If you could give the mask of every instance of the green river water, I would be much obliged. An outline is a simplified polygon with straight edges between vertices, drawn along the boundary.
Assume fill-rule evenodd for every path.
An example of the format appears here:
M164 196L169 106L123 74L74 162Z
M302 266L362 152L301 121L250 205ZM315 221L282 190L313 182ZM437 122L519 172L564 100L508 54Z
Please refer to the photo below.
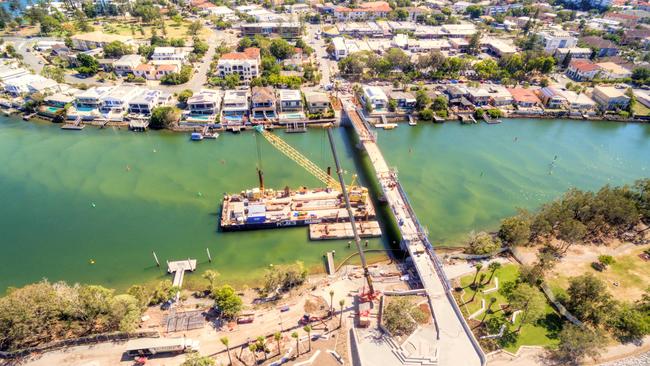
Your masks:
M263 274L265 266L302 260L311 268L323 270L323 252L335 249L339 260L351 252L345 241L309 242L306 228L227 233L217 232L220 195L256 186L257 149L254 133L224 134L215 141L189 142L189 135L158 132L139 134L109 128L101 130L89 127L80 132L64 131L48 123L26 123L18 119L0 118L0 289L44 279L101 284L122 289L133 283L165 278L164 261L190 257L199 259L199 272L211 268L220 271L223 281L235 284L251 283ZM648 175L650 168L650 125L565 121L513 120L497 125L462 126L458 124L402 126L395 130L379 132L379 142L390 165L398 167L400 178L423 224L429 229L432 241L438 245L459 245L470 230L493 230L502 217L512 214L516 207L533 208L573 186L594 189L606 183L623 184ZM260 138L262 162L267 187L319 186L316 180ZM280 136L321 166L333 165L325 132L311 129L307 134L284 134ZM335 131L339 152L349 180L358 167L344 128ZM381 248L386 245L379 239L370 241L370 248ZM155 249L163 268L156 268L151 251ZM210 248L214 262L208 263L205 249Z

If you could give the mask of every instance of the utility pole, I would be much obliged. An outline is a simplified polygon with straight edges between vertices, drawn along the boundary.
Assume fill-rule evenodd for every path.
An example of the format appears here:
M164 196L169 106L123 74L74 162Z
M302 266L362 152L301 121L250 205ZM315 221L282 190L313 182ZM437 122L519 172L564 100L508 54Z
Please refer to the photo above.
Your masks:
M374 289L369 271L367 265L364 252L361 246L361 239L358 234L354 216L351 206L347 190L343 176L343 170L341 169L331 129L331 127L327 128L328 137L335 163L336 170L349 217L353 233L356 246L360 257L365 279L366 279L369 289L369 293L372 297L374 293Z

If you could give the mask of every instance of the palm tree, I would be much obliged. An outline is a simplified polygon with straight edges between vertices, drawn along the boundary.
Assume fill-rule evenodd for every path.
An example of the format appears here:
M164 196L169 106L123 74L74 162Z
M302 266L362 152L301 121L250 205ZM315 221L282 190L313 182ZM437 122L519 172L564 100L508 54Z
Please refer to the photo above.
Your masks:
M496 271L497 270L502 267L501 263L497 262L492 262L488 265L488 269L491 271L489 279L487 281L488 285L489 284L493 277Z
M307 325L303 327L303 329L308 335L308 343L309 347L308 352L311 352L311 335L312 327L309 325Z
M332 290L331 289L329 293L330 297L330 317L333 316L333 301L334 291Z
M229 365L232 365L232 361L229 346L229 339L226 337L222 337L220 340L222 344L226 347L229 360Z
M278 332L274 333L274 338L277 343L278 353L279 356L281 352L281 346L280 342L282 337L281 332Z
M291 333L291 337L295 338L296 340L296 358L298 358L300 354L299 349L299 337L298 333L294 331L294 332Z
M487 308L485 311L483 316L481 320L481 324L483 323L488 313L490 313L491 309L491 308L496 301L497 300L495 297L491 297Z
M477 277L483 266L480 262L475 265L476 272L471 285L472 286L469 286L473 288L475 285Z
M345 299L341 299L339 302L340 308L339 329L340 328L342 324L343 308L344 304L345 306Z
M220 273L216 271L212 270L207 270L202 274L202 278L207 279L210 285L209 290L212 290L215 284L216 280L220 275Z

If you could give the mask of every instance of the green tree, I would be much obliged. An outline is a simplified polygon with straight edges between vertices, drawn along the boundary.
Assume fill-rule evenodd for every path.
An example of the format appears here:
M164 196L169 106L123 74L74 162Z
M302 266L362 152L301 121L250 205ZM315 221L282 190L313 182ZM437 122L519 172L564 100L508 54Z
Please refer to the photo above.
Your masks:
M508 299L510 306L523 312L517 332L519 332L521 328L524 324L533 324L545 314L546 300L544 296L537 288L525 283L521 283L513 290Z
M551 351L552 358L561 363L567 365L579 365L582 360L586 357L594 358L598 356L602 347L604 346L604 337L600 334L586 327L580 327L572 324L568 324L563 327L558 336L559 342L557 349Z
M201 276L209 282L209 290L212 290L216 284L217 279L220 275L220 273L214 270L206 270Z
M428 107L431 103L431 99L427 93L426 94L426 90L420 89L416 92L416 107L415 105L416 110L420 111Z
M501 263L500 262L492 261L488 266L489 271L490 269L490 275L487 281L485 282L489 284L493 277L496 271L502 267Z
M282 60L287 59L295 53L295 47L290 44L283 39L279 38L271 41L269 49L270 53L277 59Z
M483 11L482 7L477 5L471 5L466 8L465 13L470 16L470 18L474 19L478 18L482 15Z
M480 49L480 44L481 36L480 32L475 32L470 39L468 46L467 51L470 55L475 55L479 53Z
M624 303L617 306L612 309L611 320L608 324L608 327L613 330L614 335L620 342L633 342L642 340L645 335L650 334L650 313L646 311L644 312L642 307L635 307L629 304Z
M276 341L278 351L278 355L282 354L281 353L281 342L282 336L281 332L275 332L273 336L274 336L274 340Z
M448 103L447 99L443 96L437 96L435 99L434 97L431 107L432 110L436 112L441 111L447 111L448 107Z
M152 110L150 121L150 127L156 129L170 128L174 124L180 119L180 110L177 108L169 106L160 106L162 107L157 107Z
M504 244L508 246L515 246L524 245L529 242L531 234L531 218L527 211L521 210L518 215L507 218L502 221L501 224L498 235Z
M237 295L235 291L230 285L225 285L213 289L212 295L215 300L215 305L223 317L228 319L232 319L236 317L241 310L243 302L241 298Z
M92 75L96 74L99 70L99 62L92 56L85 54L81 53L77 55L77 62L81 66L77 67L77 72L84 75Z
M199 20L197 20L189 24L187 31L189 35L195 36L200 32L203 27L202 22Z
M192 97L193 93L194 92L190 89L185 89L179 93L177 97L177 98L179 102L185 104L190 97Z
M345 299L341 299L339 302L340 310L339 325L339 329L342 325L343 309L343 308L345 304Z
M230 89L234 89L240 82L240 75L236 73L231 73L233 74L226 75L224 79L224 81L226 88Z
M103 52L105 57L110 58L118 58L125 55L133 53L132 47L120 41L114 41L107 44L103 47Z
M417 326L410 315L410 310L412 306L409 300L403 297L397 297L390 300L390 302L385 307L382 317L382 322L393 336L398 336L407 335L413 332Z
M49 78L56 81L56 82L63 83L65 79L65 70L62 68L57 66L45 65L41 72L41 75L47 78Z
M110 312L112 324L111 328L116 328L123 332L132 332L137 329L140 322L141 312L141 307L137 298L131 295L126 294L122 294L114 297L110 304Z
M501 248L501 242L499 238L493 238L490 234L483 232L478 232L480 233L470 235L467 249L469 253L474 254L487 254L492 253Z
M420 120L428 122L433 120L434 114L434 113L431 109L427 108L426 108L419 113L419 118Z
M609 294L605 285L601 280L589 273L581 276L571 278L567 291L568 297L566 304L568 310L581 320L596 325L603 323L607 319L612 303L611 295Z

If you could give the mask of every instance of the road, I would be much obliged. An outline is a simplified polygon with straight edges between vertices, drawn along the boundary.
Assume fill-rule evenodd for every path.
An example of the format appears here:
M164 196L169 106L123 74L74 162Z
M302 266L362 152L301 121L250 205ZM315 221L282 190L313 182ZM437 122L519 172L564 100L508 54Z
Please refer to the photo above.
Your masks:
M320 83L321 86L331 84L333 75L337 72L336 62L333 63L326 51L326 46L323 36L316 40L316 33L321 30L320 24L307 24L306 29L305 41L314 49L317 61L321 63L319 69L322 76Z

